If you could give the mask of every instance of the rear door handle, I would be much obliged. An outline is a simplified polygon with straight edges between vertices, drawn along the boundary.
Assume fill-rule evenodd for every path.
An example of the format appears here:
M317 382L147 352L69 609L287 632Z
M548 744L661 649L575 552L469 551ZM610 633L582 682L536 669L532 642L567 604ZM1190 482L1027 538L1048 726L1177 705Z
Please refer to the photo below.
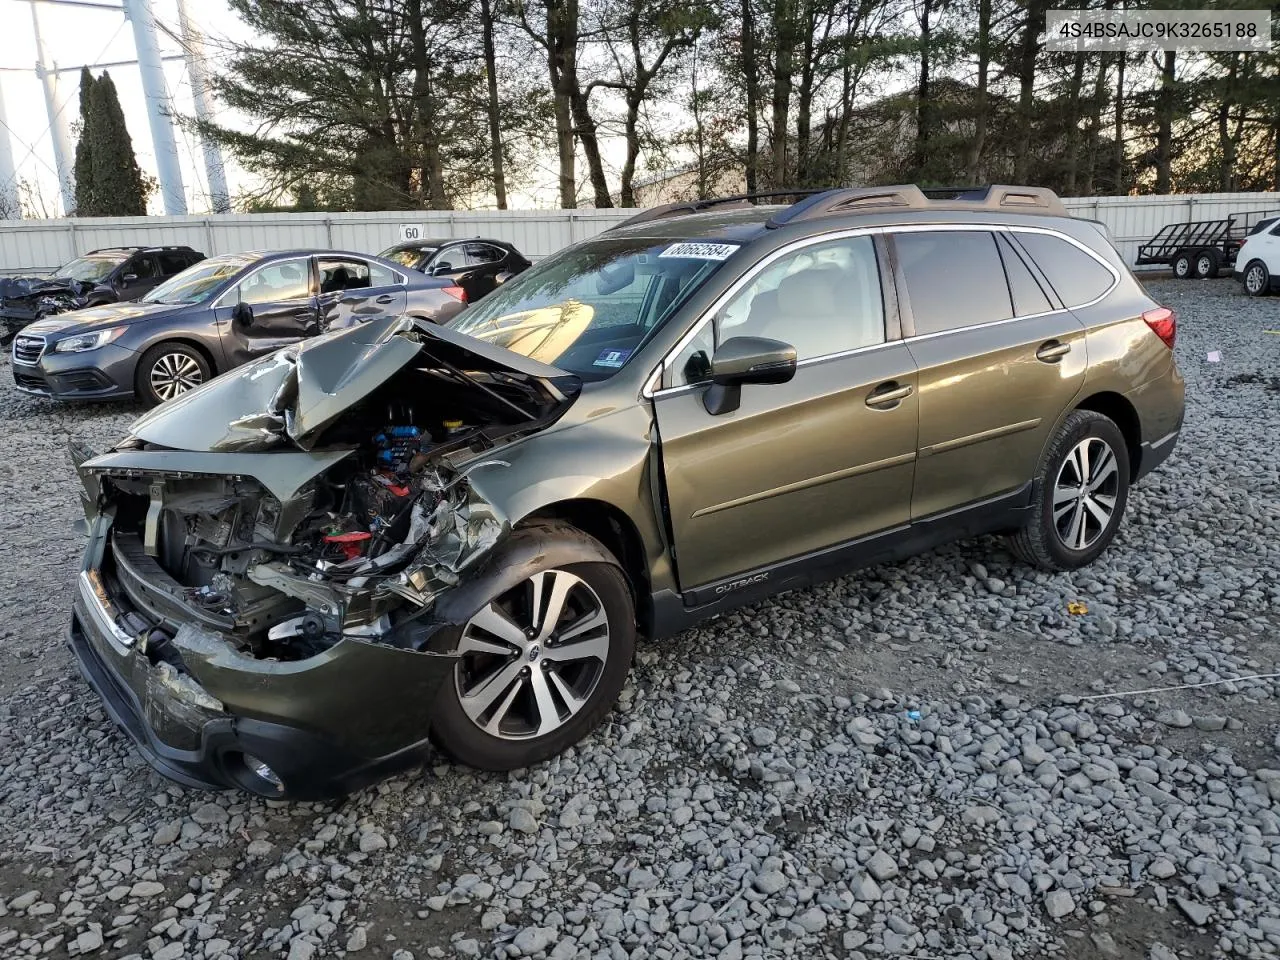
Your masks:
M385 294L376 298L375 303L382 304L387 304L392 303L396 299L395 295Z
M890 409L896 406L903 400L912 395L913 387L909 385L900 385L895 381L888 381L877 386L867 397L865 402L868 407L879 409Z
M1056 363L1071 351L1071 344L1054 340L1050 340L1040 346L1036 353L1036 359L1046 363Z

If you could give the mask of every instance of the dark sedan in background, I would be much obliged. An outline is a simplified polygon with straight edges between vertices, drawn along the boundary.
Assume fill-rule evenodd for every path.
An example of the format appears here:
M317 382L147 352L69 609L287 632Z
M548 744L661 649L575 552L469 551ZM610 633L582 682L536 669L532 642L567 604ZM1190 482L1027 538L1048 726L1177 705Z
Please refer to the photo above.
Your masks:
M93 250L68 262L47 276L0 277L0 343L7 344L18 330L43 317L91 306L138 299L158 285L204 259L204 254L184 245L146 247L126 246Z
M222 255L205 260L159 286L137 302L89 308L40 320L21 331L13 340L12 367L17 388L28 393L66 399L101 399L135 396L151 406L177 396L218 374L290 343L386 314L409 314L442 323L464 308L465 292L448 278L431 278L381 258L337 251L297 251Z
M382 252L380 256L410 269L436 277L449 277L465 290L467 302L474 302L503 282L527 269L532 264L511 243L487 238L450 239L426 239L398 244Z

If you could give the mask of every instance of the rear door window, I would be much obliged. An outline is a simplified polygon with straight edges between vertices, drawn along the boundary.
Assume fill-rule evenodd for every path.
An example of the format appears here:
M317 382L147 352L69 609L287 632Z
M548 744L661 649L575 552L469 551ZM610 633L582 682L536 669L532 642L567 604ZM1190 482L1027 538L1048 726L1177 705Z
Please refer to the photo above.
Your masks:
M187 268L192 262L186 254L178 253L161 253L159 257L162 275L168 277L176 274Z
M1096 300L1109 290L1116 280L1111 272L1093 257L1065 239L1049 234L1018 231L1015 235L1017 241L1030 255L1066 307L1076 307Z
M1010 294L994 235L986 231L955 230L945 231L901 232L892 235L906 283L909 302L917 336L938 333L1008 319L1014 316Z
M502 259L503 253L496 248L485 244L478 244L472 243L465 246L467 266L476 266L495 262Z

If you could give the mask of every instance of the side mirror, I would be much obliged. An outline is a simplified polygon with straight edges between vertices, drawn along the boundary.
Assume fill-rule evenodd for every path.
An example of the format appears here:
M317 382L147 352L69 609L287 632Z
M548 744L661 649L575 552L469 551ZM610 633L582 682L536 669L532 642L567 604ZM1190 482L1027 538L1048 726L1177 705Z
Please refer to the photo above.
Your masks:
M438 276L451 270L454 269L452 264L447 261L441 261L433 265L430 271L430 275L434 276Z
M248 328L252 326L253 322L253 313L252 306L243 302L238 302L233 309L232 318L234 323L243 328Z
M798 365L795 347L780 341L755 337L734 337L724 342L715 353L710 363L712 384L704 395L704 405L709 414L716 415L731 412L740 406L741 388L742 384L778 384L788 382L794 377Z

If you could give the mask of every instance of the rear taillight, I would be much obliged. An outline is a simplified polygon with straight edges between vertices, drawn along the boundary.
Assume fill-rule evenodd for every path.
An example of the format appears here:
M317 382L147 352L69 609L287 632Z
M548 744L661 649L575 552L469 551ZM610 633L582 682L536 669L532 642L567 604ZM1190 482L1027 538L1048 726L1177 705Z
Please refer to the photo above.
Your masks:
M1174 348L1176 338L1177 322L1174 311L1166 307L1159 307L1142 313L1142 318L1150 328L1170 349Z
M465 303L467 298L464 288L455 285L442 288L442 292L459 300Z

